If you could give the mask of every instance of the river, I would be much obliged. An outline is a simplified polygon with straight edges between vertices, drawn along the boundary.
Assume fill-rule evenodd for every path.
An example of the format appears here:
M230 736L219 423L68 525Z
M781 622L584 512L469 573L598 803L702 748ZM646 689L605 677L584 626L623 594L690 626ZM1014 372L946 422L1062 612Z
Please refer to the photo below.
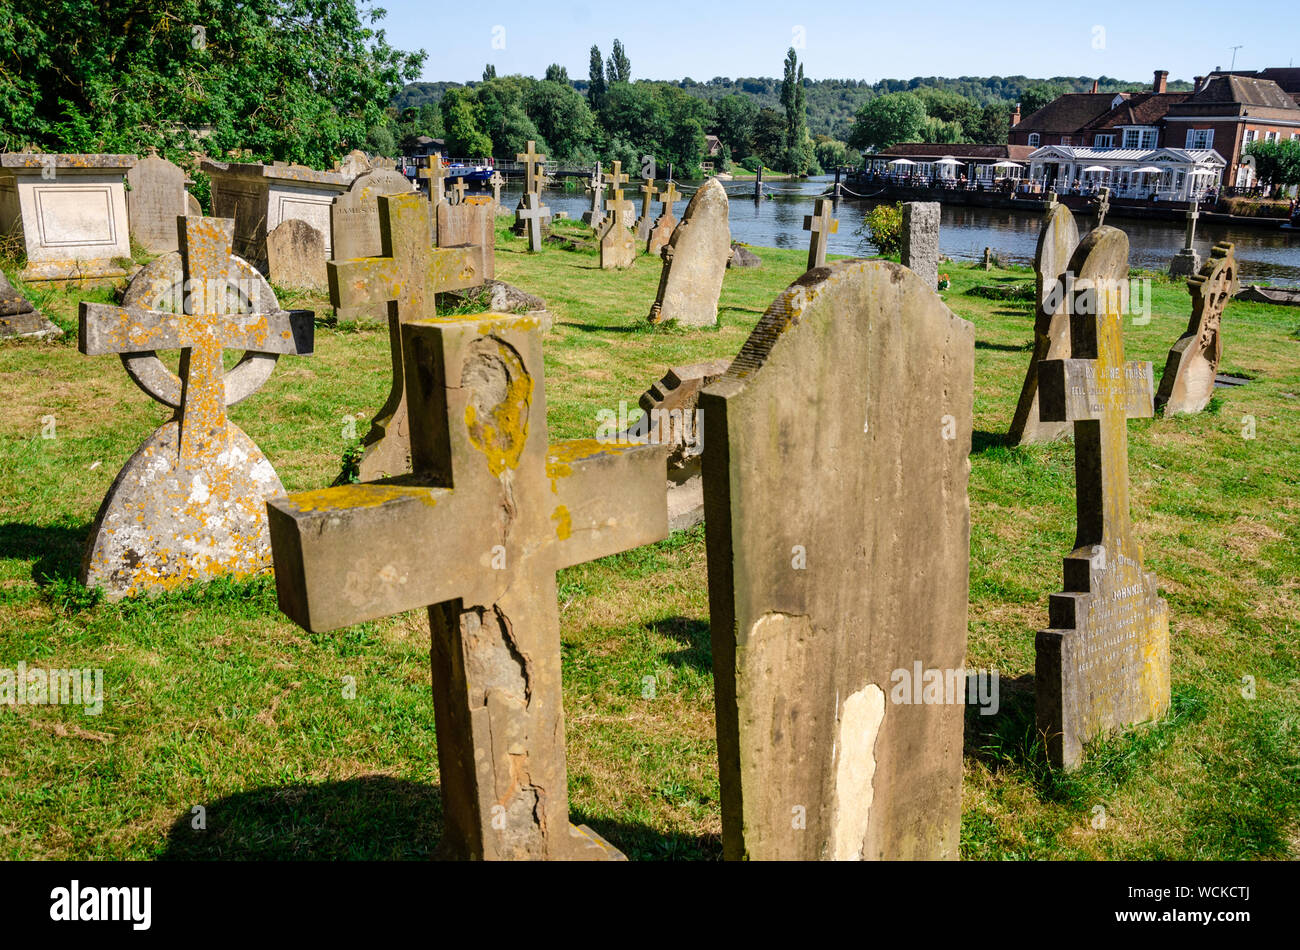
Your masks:
M785 248L807 247L809 233L802 230L803 216L811 212L812 198L825 190L832 179L826 175L801 182L774 181L766 184L775 197L756 202L752 198L752 182L723 182L732 196L730 216L732 238L737 241L758 246ZM980 260L987 245L1002 262L1029 264L1033 262L1041 220L1040 214L966 206L943 205L940 238L941 252L954 260ZM1215 242L1227 240L1234 242L1242 283L1300 285L1300 232L1251 228L1237 228L1200 221L1195 243L1204 260ZM1126 231L1131 243L1131 266L1164 271L1175 253L1184 245L1185 228L1181 222L1112 218L1112 223ZM829 249L832 254L867 255L877 252L862 232L862 220L874 201L842 200L836 212L840 231L830 236ZM591 203L581 189L569 191L554 187L544 192L544 203L554 211L564 211L578 219ZM519 188L504 188L501 201L509 208L517 204ZM640 211L640 193L632 186L625 193ZM1096 225L1093 215L1080 215L1081 230ZM674 204L679 218L685 209L686 198ZM693 191L700 182L679 182L679 186Z

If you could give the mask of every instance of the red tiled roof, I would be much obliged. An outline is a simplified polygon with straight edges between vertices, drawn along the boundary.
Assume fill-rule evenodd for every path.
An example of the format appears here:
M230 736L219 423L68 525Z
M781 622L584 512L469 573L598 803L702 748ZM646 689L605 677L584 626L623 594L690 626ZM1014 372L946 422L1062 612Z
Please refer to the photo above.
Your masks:
M948 156L960 159L987 159L993 161L1004 159L1023 162L1035 149L1029 146L997 144L945 143L901 143L880 151L875 155L893 158L898 157L937 159Z
M1074 93L1064 94L1023 119L1012 130L1069 134L1078 131L1111 109L1116 95L1128 97L1130 93Z
M1192 94L1187 92L1165 93L1159 94L1147 92L1134 94L1119 105L1082 127L1086 130L1114 129L1123 126L1155 126L1162 120L1171 107L1188 99Z
M1292 110L1297 109L1295 101L1275 82L1271 80L1229 74L1214 76L1206 82L1202 90L1196 93L1188 100L1189 104L1215 104L1219 103Z

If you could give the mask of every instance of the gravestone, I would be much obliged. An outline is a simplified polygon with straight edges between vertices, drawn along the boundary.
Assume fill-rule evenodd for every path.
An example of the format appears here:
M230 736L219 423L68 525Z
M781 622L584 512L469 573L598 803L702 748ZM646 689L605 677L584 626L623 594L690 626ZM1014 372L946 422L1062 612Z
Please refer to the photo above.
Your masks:
M149 396L173 410L173 415L140 446L112 483L91 529L79 576L86 586L101 587L110 601L152 590L166 590L220 576L248 576L271 565L264 501L285 493L272 465L247 435L227 417L227 408L250 395L266 381L279 354L312 354L313 312L281 310L268 285L250 265L230 254L235 223L227 219L188 218L179 220L181 250L158 258L136 276L122 306L82 302L78 347L84 355L118 354L132 379ZM171 373L155 355L161 349L181 349L180 376ZM223 368L223 349L245 349L245 357L227 373Z
M599 228L605 216L603 204L604 196L604 184L601 166L598 162L586 190L591 197L591 207L583 213L582 220L594 230Z
M727 264L728 268L739 268L744 269L761 267L762 263L761 258L750 250L748 246L733 241L731 245L732 254Z
M901 259L903 265L914 271L934 290L938 285L939 237L941 206L938 202L906 202L902 204Z
M621 171L622 161L613 161L608 183L610 190L610 199L607 203L606 210L610 213L618 214L620 227L629 228L634 225L634 206L630 200L625 200L625 193L622 186L628 182L628 175Z
M463 199L455 204L445 203L439 206L437 212L437 246L445 248L459 247L471 249L476 256L474 267L477 273L486 281L495 278L495 203L485 196L473 196Z
M459 204L464 201L468 186L465 182L462 176L458 176L452 186L453 198L452 200L454 204Z
M426 164L418 170L418 177L428 181L428 189L430 205L431 230L433 241L437 244L437 209L446 202L445 186L447 175L447 169L443 166L441 155L436 153L426 157Z
M1037 634L1035 677L1037 726L1053 767L1072 769L1081 763L1084 744L1125 726L1162 717L1170 703L1168 604L1158 596L1156 577L1142 569L1142 553L1130 519L1127 420L1154 415L1151 363L1125 360L1122 335L1122 286L1128 279L1128 239L1122 230L1103 226L1090 233L1078 246L1068 268L1076 275L1071 304L1071 358L1045 361L1040 368L1041 409L1044 419L1068 420L1074 424L1077 530L1073 551L1064 559L1064 592L1050 596L1050 628Z
M383 251L378 219L378 197L384 195L413 193L412 185L405 176L391 169L376 169L357 176L347 191L335 198L330 209L331 233L334 260L346 260L379 256ZM387 305L379 302L361 308L336 310L337 320L347 322L382 322L387 320Z
M1194 202L1186 213L1187 223L1185 238L1185 245L1172 259L1169 272L1171 277L1181 277L1190 278L1196 276L1199 272L1202 264L1199 252L1194 247L1196 224L1199 215L1199 202Z
M675 320L681 326L716 326L718 302L728 260L731 255L729 223L729 200L724 187L717 179L709 179L693 196L668 244L661 252L663 262L657 296L647 317L652 324Z
M186 216L191 217L202 217L203 215L201 206L197 199L191 194L187 192L185 197L187 212Z
M704 503L701 458L703 450L702 428L697 404L700 392L729 368L730 360L717 359L706 362L673 367L639 398L642 415L614 438L616 444L659 444L667 447L667 502L669 531L684 530L704 521Z
M838 231L838 221L833 218L833 203L830 199L818 198L815 202L813 215L805 215L803 229L811 232L807 269L825 266L829 235Z
M516 221L513 229L515 234L522 235L530 233L531 229L530 219L519 214L530 207L540 208L545 216L539 220L540 232L544 235L549 226L549 210L541 204L541 193L544 180L544 164L546 156L536 152L534 141L528 140L526 152L516 154L516 161L523 163L525 167L524 185L520 200L516 208ZM531 206L525 201L527 194L533 194L537 201ZM530 250L534 249L530 238Z
M1110 187L1104 186L1098 189L1096 201L1097 215L1098 217L1097 224L1098 229L1103 226L1110 207Z
M639 188L643 195L641 213L633 226L637 242L648 241L653 225L652 204L654 195L658 193L653 178L647 177Z
M1039 371L1042 360L1069 358L1070 352L1069 298L1067 291L1067 272L1070 261L1079 243L1079 234L1075 220L1069 208L1059 203L1052 203L1044 217L1035 254L1036 300L1033 350L1008 436L1010 444L1027 444L1054 440L1070 432L1070 423L1063 420L1054 421L1043 419L1040 412Z
M134 155L0 153L0 235L17 235L23 244L27 263L17 277L29 283L60 282L98 283L125 277L130 263L129 223L124 175L138 161Z
M521 226L527 235L529 253L535 253L541 250L545 235L544 223L548 218L549 208L543 205L538 194L527 191L521 198L520 206L516 212L516 232Z
M1187 329L1170 350L1155 402L1167 416L1181 413L1192 414L1204 410L1213 395L1222 353L1221 320L1224 308L1234 293L1237 281L1234 244L1226 242L1215 244L1208 261L1198 274L1187 282L1192 299L1192 313Z
M597 233L599 244L599 262L601 269L624 269L636 263L636 246L633 234L623 223L625 210L633 204L625 199L609 201L606 208L607 213Z
M929 284L893 262L849 260L808 271L768 308L727 372L701 393L709 603L715 683L724 852L726 859L925 859L957 857L960 821L969 555L968 459L971 443L974 359L974 326L951 313ZM947 679L951 691L936 703L898 697L897 675L915 670Z
M154 153L141 159L127 171L127 208L131 235L139 245L151 254L160 254L177 250L177 217L188 215L185 187L185 174L179 167Z
M405 367L401 326L415 319L436 316L436 293L482 285L485 279L474 270L480 256L471 248L433 248L431 239L428 206L417 193L378 197L382 255L371 258L327 262L331 303L339 312L385 305L388 315L393 381L388 398L373 419L364 441L358 469L361 480L366 482L410 472L411 444L408 427Z
M354 178L372 171L375 166L364 152L354 148L340 162L336 163L334 170L346 176Z
M321 290L327 286L325 246L325 237L320 231L300 219L286 219L267 236L268 277L277 286L288 289L309 290Z
M63 330L43 316L25 296L12 286L4 273L0 271L0 340L11 338L55 339L63 335Z
M501 175L499 171L494 170L492 175L488 182L492 189L493 193L493 201L496 206L500 206L500 194L502 186L505 184L505 180Z
M661 209L659 217L655 221L647 242L647 254L657 257L668 243L678 223L674 213L674 203L680 196L673 181L669 180L661 194Z
M319 632L426 607L430 624L433 695L444 831L440 849L444 856L472 859L617 859L623 856L591 830L569 825L556 570L659 540L667 535L662 446L602 446L592 438L549 445L540 325L533 318L487 314L462 319L418 320L402 325L410 391L413 475L377 484L350 485L278 498L268 504L280 609L301 626Z

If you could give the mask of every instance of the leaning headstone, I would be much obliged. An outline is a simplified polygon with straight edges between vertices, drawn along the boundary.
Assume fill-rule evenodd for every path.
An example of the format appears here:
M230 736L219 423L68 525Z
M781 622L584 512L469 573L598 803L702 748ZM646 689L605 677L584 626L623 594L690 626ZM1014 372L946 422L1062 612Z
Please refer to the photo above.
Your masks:
M55 339L63 335L62 329L42 315L26 297L13 287L3 272L0 272L0 340L10 338Z
M131 237L150 254L159 254L177 250L177 218L188 213L185 188L185 175L181 168L153 153L140 160L127 171L127 205Z
M916 273L933 289L938 286L939 236L941 213L941 205L936 202L904 202L902 206L901 251L901 262Z
M477 256L474 270L487 280L495 277L495 203L485 196L471 196L454 204L444 203L437 209L437 245L444 248L457 247L472 248Z
M728 260L731 254L729 223L729 199L723 186L715 177L700 187L689 203L669 243L661 252L663 263L657 296L647 317L652 324L675 320L681 326L716 326L718 302Z
M716 692L724 857L731 859L955 859L960 826L969 554L968 457L971 444L974 359L974 326L952 314L931 286L893 262L848 260L810 271L779 295L759 322L726 374L700 395L710 619Z
M27 263L17 278L27 282L104 282L127 276L131 255L124 174L138 161L134 155L0 153L0 235L18 235L22 241Z
M311 355L313 335L313 312L280 310L271 290L249 265L230 254L234 225L229 219L183 218L179 251L159 258L137 276L122 306L81 303L79 349L85 355L117 354L138 386L175 413L142 444L114 480L92 526L81 569L82 583L103 588L110 601L151 590L164 590L220 576L247 576L271 566L265 502L285 492L269 461L247 435L227 417L227 409L262 386L279 354ZM181 349L180 376L173 375L156 356L155 350ZM245 349L246 355L229 373L223 369L224 349Z
M549 445L541 329L533 318L487 314L455 320L417 320L402 327L410 384L413 475L380 483L351 485L277 498L269 506L279 606L291 619L309 630L322 632L419 608L427 609L443 829L441 852L446 857L491 860L558 859L618 860L622 855L590 829L569 824L556 570L656 541L667 535L663 451L660 446L601 446L591 439Z
M1196 222L1199 216L1199 202L1194 202L1186 213L1187 221L1184 247L1177 253L1171 261L1169 273L1171 277L1180 277L1191 278L1198 274L1201 268L1201 260L1199 252L1195 249L1194 245Z
M642 415L611 439L619 445L656 444L667 446L667 499L669 531L683 530L704 521L704 503L701 458L703 450L702 429L697 405L700 391L728 370L731 360L717 359L707 362L673 367L639 398ZM598 431L597 440L602 441L602 433Z
M732 254L727 264L727 268L757 268L762 266L762 260L745 245L733 241L731 245Z
M1130 519L1127 420L1154 415L1151 363L1125 360L1122 333L1122 289L1128 278L1128 238L1114 227L1099 227L1082 240L1068 267L1076 275L1071 304L1071 358L1044 362L1040 368L1041 409L1044 419L1068 420L1074 424L1077 528L1074 549L1064 560L1064 592L1050 596L1050 628L1037 634L1035 677L1037 727L1053 767L1072 769L1080 764L1086 743L1129 725L1163 717L1170 703L1169 631L1168 604L1158 596L1156 577L1143 569L1141 549Z
M1070 432L1070 422L1044 420L1040 413L1039 370L1042 360L1069 358L1070 332L1067 288L1067 272L1070 261L1079 243L1079 234L1073 214L1065 205L1052 202L1041 226L1035 258L1036 302L1033 350L1008 436L1012 445L1051 441Z
M1207 406L1214 392L1222 350L1220 326L1224 308L1234 292L1236 283L1235 249L1232 243L1222 242L1215 245L1207 262L1198 275L1187 281L1192 300L1192 313L1187 329L1170 350L1155 402L1157 407L1162 407L1165 415L1198 413Z
M669 180L661 194L660 200L661 204L660 216L655 220L649 237L647 241L647 254L654 257L658 257L663 247L667 245L678 223L674 213L674 203L680 196L673 181Z
M830 199L818 198L815 202L813 214L804 216L803 229L811 232L807 266L808 270L825 266L829 239L829 235L838 232L838 221L832 217L834 205Z
M607 213L597 232L599 244L599 261L601 269L620 269L632 266L636 261L636 246L633 234L623 223L625 209L631 205L630 200L609 200L606 209Z
M278 287L301 290L320 290L327 287L325 237L320 231L300 219L286 219L267 236L268 278Z
M477 286L485 281L474 269L480 256L471 248L433 248L428 204L416 193L378 197L379 219L385 254L370 258L328 261L327 268L331 302L339 312L383 306L388 314L393 380L388 398L374 418L363 442L363 452L358 468L360 479L365 482L411 472L411 445L407 413L406 361L401 326L416 319L436 316L436 293Z

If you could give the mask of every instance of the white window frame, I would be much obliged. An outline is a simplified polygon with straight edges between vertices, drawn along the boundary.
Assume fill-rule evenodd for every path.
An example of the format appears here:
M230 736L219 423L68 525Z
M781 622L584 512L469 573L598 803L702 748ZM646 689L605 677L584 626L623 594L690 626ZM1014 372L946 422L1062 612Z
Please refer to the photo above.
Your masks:
M1214 129L1188 129L1185 146L1188 150L1210 150L1213 146Z
M1028 134L1028 147L1039 147L1041 139L1040 134L1036 132Z
M1115 148L1115 133L1109 133L1107 134L1096 134L1094 137L1094 148Z

